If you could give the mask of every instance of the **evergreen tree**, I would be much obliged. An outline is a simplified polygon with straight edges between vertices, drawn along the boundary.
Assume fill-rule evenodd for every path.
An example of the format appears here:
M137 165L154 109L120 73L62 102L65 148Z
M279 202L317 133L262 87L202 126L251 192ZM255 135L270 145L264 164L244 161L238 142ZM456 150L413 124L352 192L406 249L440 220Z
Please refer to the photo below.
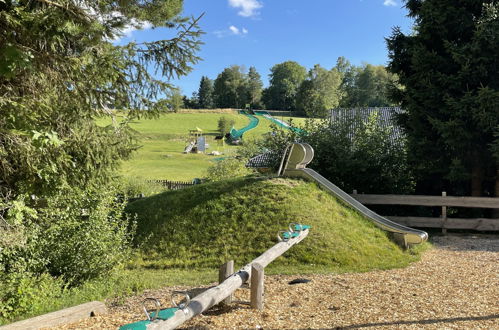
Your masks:
M200 108L209 109L213 108L214 104L213 99L213 91L214 93L213 81L207 77L206 76L202 76L197 96L198 96L198 103Z
M124 202L112 187L119 161L127 158L137 147L133 132L128 126L129 121L140 116L154 116L166 103L158 98L171 92L170 78L186 75L199 59L195 54L200 46L200 31L195 20L180 18L183 0L118 1L114 0L43 0L23 1L1 0L0 5L0 283L9 283L0 289L3 317L31 309L21 301L28 301L38 276L43 273L58 277L73 286L111 271L127 255L128 221L122 218L123 208L116 205ZM123 35L123 31L131 27L141 28L146 21L154 27L174 29L175 38L156 41L118 45L110 41ZM96 124L103 117L111 117L113 124L106 126ZM118 122L113 109L122 110L125 116Z
M255 67L250 67L248 72L247 79L247 91L249 103L252 108L261 108L262 89L263 85L260 74L257 72Z
M158 0L148 1L44 1L0 1L0 196L7 196L12 199L23 193L42 196L54 192L60 187L85 187L95 181L106 182L121 158L126 158L135 147L126 121L111 127L97 126L95 117L113 115L109 108L128 109L128 119L138 116L153 114L156 108L155 99L163 94L168 94L172 87L167 81L171 78L187 74L199 59L195 54L200 45L198 23L178 17L182 7L182 0L162 1ZM119 46L109 42L122 34L122 30L130 26L140 27L140 21L147 21L155 27L176 27L179 35L173 39L142 43L131 43ZM157 76L147 70L148 66L156 69Z
M188 96L184 95L183 95L182 99L184 107L187 109L197 109L199 108L197 98L197 93L193 92L194 95L190 98Z
M494 181L486 178L498 179L498 160L493 158L492 146L499 139L493 134L499 125L499 19L499 3L495 0L468 0L464 1L446 0L409 0L405 2L410 15L416 21L415 32L409 35L403 34L399 28L395 28L391 37L387 39L390 59L389 69L398 76L404 88L394 91L394 99L401 104L406 113L400 117L400 122L408 136L409 157L419 179L419 192L435 193L445 189L454 193L478 195L493 193ZM495 194L499 197L499 183L497 186Z

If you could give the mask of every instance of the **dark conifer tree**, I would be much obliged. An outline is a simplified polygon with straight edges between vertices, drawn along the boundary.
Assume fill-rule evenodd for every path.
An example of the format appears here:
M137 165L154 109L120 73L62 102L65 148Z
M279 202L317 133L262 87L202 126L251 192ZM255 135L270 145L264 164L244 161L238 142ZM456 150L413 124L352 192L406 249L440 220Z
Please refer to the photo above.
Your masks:
M197 97L198 97L198 104L200 108L210 109L213 108L214 104L213 99L213 91L214 89L212 80L205 76L202 76L200 83L200 84Z
M492 146L498 143L498 137L493 134L499 127L499 0L408 0L405 5L415 22L414 34L405 35L399 28L395 28L391 37L387 39L390 59L389 69L398 75L403 88L393 91L394 101L400 102L406 113L400 117L400 122L407 134L410 160L418 177L419 192L437 193L444 188L453 193L478 195L495 193L499 197L499 184L494 184L498 177L498 159L493 157Z

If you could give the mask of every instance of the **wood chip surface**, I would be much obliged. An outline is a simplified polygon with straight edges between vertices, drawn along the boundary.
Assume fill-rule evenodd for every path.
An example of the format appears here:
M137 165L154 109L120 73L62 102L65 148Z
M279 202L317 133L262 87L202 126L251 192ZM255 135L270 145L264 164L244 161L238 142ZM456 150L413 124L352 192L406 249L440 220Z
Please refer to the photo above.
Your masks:
M450 235L432 238L435 248L423 254L422 260L403 269L352 274L288 276L265 276L265 303L263 311L250 310L248 305L236 303L227 308L214 308L184 324L182 329L365 329L499 329L499 236L485 235ZM131 297L119 305L112 301L107 302L111 312L104 316L97 316L85 321L55 329L115 329L124 324L145 318L139 306L144 297L156 297L161 298L163 306L170 306L169 298L171 291L191 289L186 287L169 287L158 290L149 291L139 296ZM236 300L249 301L249 289L239 289L236 293ZM311 282L289 286L288 282L297 278L307 278Z

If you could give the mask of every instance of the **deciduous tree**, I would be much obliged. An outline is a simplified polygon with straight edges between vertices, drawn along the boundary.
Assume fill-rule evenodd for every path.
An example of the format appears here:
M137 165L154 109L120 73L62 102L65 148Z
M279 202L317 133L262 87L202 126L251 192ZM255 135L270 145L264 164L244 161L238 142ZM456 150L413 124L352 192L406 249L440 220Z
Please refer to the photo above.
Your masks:
M339 71L335 68L328 70L317 64L309 71L307 79L301 83L297 96L296 105L297 109L305 113L310 117L319 117L323 118L327 116L329 110L338 106L342 93L340 87L342 80L342 76Z
M214 100L217 107L224 108L243 108L247 102L246 83L246 76L241 66L233 65L224 69L223 72L218 75L214 83Z
M274 65L271 69L270 78L270 85L264 94L265 96L264 102L267 108L273 109L290 110L295 110L295 100L299 87L305 78L306 78L307 72L305 68L296 62L292 61L287 61L282 63Z

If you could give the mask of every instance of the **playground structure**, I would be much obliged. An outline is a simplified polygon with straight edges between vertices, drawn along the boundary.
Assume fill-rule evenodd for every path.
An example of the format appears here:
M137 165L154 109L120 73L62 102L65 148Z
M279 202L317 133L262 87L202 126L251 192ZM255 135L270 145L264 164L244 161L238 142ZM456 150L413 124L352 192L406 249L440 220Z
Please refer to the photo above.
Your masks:
M150 298L145 300L151 300L156 303L156 311L150 313L144 305L144 311L146 314L147 320L140 321L122 326L119 330L162 329L174 329L195 316L224 301L228 303L232 294L245 283L251 282L251 307L259 309L263 309L263 294L264 268L274 260L280 256L294 245L302 241L309 233L310 226L303 225L296 223L291 223L288 230L278 232L278 238L279 242L236 272L232 273L231 267L225 268L220 279L220 284L205 291L192 298L187 293L175 291L174 295L184 295L185 299L180 303L176 303L172 297L173 308L160 309L160 304L155 298ZM232 261L223 266L230 265L234 266Z
M189 130L189 140L188 144L185 148L183 153L187 154L193 152L191 153L205 152L208 146L206 143L206 139L203 135L203 130L198 127L195 128L197 129Z
M293 177L300 177L317 183L325 190L372 221L375 225L391 234L395 242L404 248L408 248L412 245L424 243L429 237L426 232L401 225L381 216L369 209L345 192L315 171L306 167L312 160L314 156L314 150L308 143L293 143L286 148L278 171L278 175Z

